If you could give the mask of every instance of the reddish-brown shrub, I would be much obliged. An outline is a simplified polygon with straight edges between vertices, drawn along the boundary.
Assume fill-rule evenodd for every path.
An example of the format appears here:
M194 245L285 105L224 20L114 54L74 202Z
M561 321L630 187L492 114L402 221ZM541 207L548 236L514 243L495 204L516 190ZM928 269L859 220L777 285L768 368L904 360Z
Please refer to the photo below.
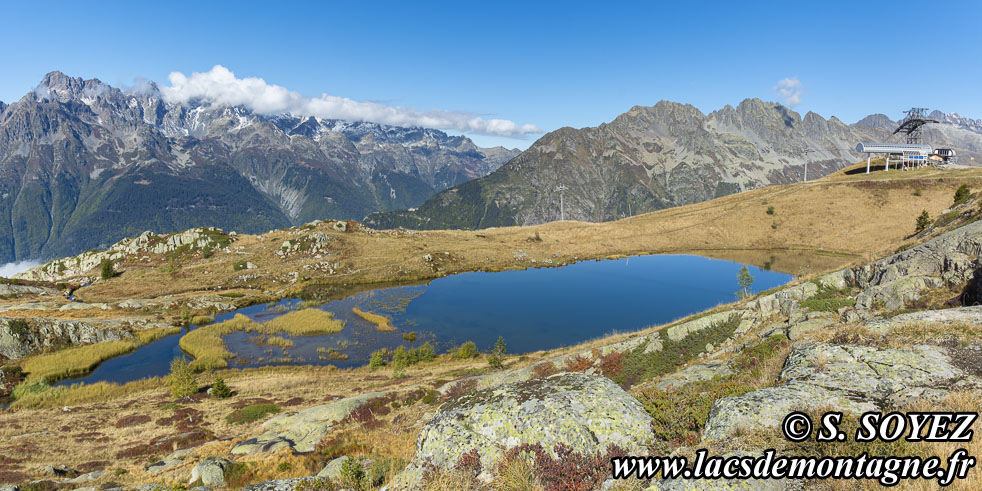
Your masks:
M148 422L152 419L150 416L142 414L135 414L122 417L115 424L115 428L123 428L135 426L143 424Z
M565 365L566 371L573 372L582 372L593 366L593 360L587 357L580 355L576 355L565 359Z
M446 400L450 400L455 399L467 393L474 391L477 387L477 380L472 379L458 381L449 386L444 396Z
M615 351L600 357L600 369L602 375L609 378L617 375L622 371L625 358L624 352L617 352Z
M481 469L480 456L476 448L475 448L463 454L455 465L455 470L466 472L474 476L480 475Z

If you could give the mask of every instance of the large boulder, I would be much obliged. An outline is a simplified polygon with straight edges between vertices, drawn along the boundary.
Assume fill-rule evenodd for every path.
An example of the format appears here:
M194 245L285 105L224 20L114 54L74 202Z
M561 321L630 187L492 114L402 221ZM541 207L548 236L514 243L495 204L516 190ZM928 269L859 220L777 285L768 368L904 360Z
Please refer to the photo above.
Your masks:
M795 347L787 359L778 379L781 384L737 396L718 399L712 406L703 433L703 441L717 441L727 438L738 429L746 429L778 427L790 411L832 407L854 413L884 409L888 406L899 406L920 398L940 400L952 389L980 386L979 380L955 366L943 348L923 345L905 349L891 349L865 346L807 343Z
M429 422L425 424L417 441L417 456L399 481L400 486L413 487L413 479L417 482L422 468L432 466L442 469L452 469L464 454L476 450L483 470L493 469L505 450L523 444L539 444L555 456L554 447L563 443L577 453L588 455L606 451L611 444L634 454L644 451L651 439L651 418L638 401L610 380L602 377L577 373L561 373L545 378L537 378L469 393L443 405Z

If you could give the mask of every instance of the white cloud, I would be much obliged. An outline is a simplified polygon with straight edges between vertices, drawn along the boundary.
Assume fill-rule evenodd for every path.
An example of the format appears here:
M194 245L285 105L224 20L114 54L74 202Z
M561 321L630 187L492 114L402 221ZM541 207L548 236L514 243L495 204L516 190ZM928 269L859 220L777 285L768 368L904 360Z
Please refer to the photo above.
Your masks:
M471 133L519 138L543 131L536 126L529 124L519 125L512 121L501 119L486 119L469 112L440 110L420 111L407 107L392 106L374 102L364 102L326 94L312 98L255 77L237 78L233 72L220 65L216 65L209 71L188 76L176 71L169 75L170 87L160 87L166 101L183 103L195 99L203 99L214 104L243 106L261 114L288 114L357 121L367 121L397 126L418 126Z
M0 265L0 276L9 278L16 274L21 273L31 268L39 266L42 264L39 260L22 260L24 261L19 261L7 263Z
M801 103L802 91L802 84L797 77L781 79L773 89L784 102L786 106L793 107L798 105Z

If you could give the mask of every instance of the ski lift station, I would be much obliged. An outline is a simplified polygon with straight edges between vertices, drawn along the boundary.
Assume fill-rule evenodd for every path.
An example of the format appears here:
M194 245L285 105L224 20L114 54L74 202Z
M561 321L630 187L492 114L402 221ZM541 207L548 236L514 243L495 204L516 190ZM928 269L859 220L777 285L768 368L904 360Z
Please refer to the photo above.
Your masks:
M956 155L955 150L948 148L933 149L930 145L921 142L921 128L928 123L937 123L938 121L925 117L926 108L913 108L906 111L907 116L902 120L898 128L893 132L894 136L899 133L906 136L906 143L858 143L856 147L857 153L867 153L867 164L866 173L870 173L870 165L873 154L883 154L885 162L885 170L889 170L890 164L894 163L897 169L908 169L942 163L950 163L955 161Z

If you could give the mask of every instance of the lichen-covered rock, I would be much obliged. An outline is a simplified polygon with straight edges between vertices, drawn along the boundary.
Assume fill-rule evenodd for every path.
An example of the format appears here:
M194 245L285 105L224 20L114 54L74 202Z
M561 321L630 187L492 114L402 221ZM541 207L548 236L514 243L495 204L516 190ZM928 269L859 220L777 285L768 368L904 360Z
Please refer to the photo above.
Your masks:
M312 451L321 438L336 424L349 416L352 412L369 399L382 396L385 392L368 393L291 413L280 415L263 423L264 433L240 443L232 449L232 454L243 454L257 452L270 452L286 447L292 447L295 451L302 452Z
M694 364L680 370L664 376L658 379L653 383L645 384L644 387L652 385L657 389L662 391L671 392L694 382L699 381L708 380L718 376L722 377L734 373L727 361L721 360L710 360L706 362Z
M345 456L341 456L330 461L317 475L317 477L325 478L337 481L341 474L342 464L352 457Z
M465 453L476 450L480 458L482 469L491 470L506 449L523 444L540 444L551 453L557 444L565 444L577 453L590 454L606 450L612 444L632 453L642 452L651 440L651 419L639 402L607 378L578 373L563 373L544 378L538 378L469 393L443 405L429 422L425 424L417 441L417 454L406 475L411 476L425 466L431 465L443 469L453 468ZM403 476L402 485L409 485L410 478Z
M206 486L217 487L225 486L225 472L234 462L223 458L208 458L198 463L192 470L189 484L194 483L200 479L201 483Z
M704 442L725 439L737 429L777 427L791 410L805 410L828 406L857 413L902 405L916 399L941 399L952 389L979 386L980 381L953 365L943 348L932 346L916 346L908 350L849 345L836 345L821 343L807 343L795 347L787 359L779 377L780 385L765 388L738 396L719 399L712 406L703 433Z

